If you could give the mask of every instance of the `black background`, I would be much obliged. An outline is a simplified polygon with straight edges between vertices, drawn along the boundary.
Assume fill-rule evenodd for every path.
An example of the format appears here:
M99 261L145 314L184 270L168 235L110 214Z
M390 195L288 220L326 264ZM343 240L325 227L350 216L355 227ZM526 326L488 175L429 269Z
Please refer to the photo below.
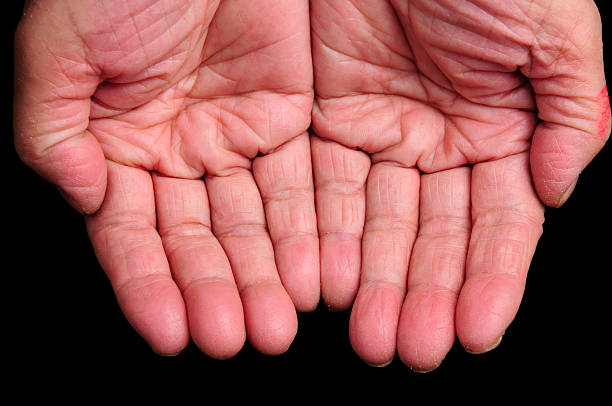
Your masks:
M11 375L2 385L25 398L39 395L57 399L75 396L77 389L87 389L88 399L106 396L122 398L129 394L143 397L149 393L197 394L205 402L212 393L221 393L233 400L242 395L262 399L305 400L310 397L328 398L330 393L341 399L372 394L381 399L388 393L399 393L401 402L411 402L415 393L426 389L432 401L446 395L476 398L482 389L495 388L493 402L515 395L523 397L527 387L537 387L547 397L572 393L584 397L605 393L610 383L610 334L605 331L612 322L609 285L612 221L609 193L612 170L610 146L606 146L582 174L573 196L561 209L547 209L544 232L532 263L521 308L498 349L483 355L469 355L457 344L438 369L428 374L415 374L397 359L384 369L367 366L353 353L348 338L349 312L332 313L321 307L312 313L299 314L299 331L291 348L281 356L272 357L259 354L248 345L232 360L216 361L199 352L192 343L177 357L167 358L155 355L124 319L109 284L92 251L81 217L64 202L54 187L46 183L20 162L12 143L12 75L2 76L4 103L4 184L2 195L5 240L2 245L5 254L2 269L3 335L2 369ZM5 67L12 70L12 38L20 13L18 6L4 17ZM610 12L600 7L605 39L612 27ZM603 39L608 61L612 42ZM278 389L290 389L289 396L279 394Z

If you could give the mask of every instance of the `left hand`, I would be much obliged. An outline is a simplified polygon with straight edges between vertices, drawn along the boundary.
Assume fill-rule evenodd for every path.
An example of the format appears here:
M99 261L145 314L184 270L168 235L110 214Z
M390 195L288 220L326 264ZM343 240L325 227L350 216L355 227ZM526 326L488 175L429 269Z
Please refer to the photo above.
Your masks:
M179 353L190 340L213 358L230 358L242 348L246 337L259 352L277 354L286 351L297 332L297 310L312 310L319 302L319 259L308 130L313 100L311 56L309 42L308 3L303 0L288 1L212 0L168 1L136 0L84 1L36 0L29 2L16 34L15 147L24 162L61 190L68 201L86 216L88 233L100 263L109 278L125 317L156 352L163 354Z

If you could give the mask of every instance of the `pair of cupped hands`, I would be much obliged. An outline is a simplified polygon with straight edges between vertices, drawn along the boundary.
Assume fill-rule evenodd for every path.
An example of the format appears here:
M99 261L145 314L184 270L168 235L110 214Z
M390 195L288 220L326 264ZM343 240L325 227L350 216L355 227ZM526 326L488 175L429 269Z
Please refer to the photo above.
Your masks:
M225 359L239 352L247 339L262 354L280 354L288 349L297 332L297 311L311 311L322 301L332 310L351 310L349 333L353 349L367 364L384 365L398 354L404 364L422 372L438 367L457 338L466 350L477 353L495 348L519 308L530 262L542 230L545 206L561 206L570 195L580 173L605 144L611 124L604 76L600 17L593 1L495 0L220 0L134 0L28 1L16 35L14 126L16 149L24 162L57 187L73 207L84 214L92 245L128 321L158 354L178 354L191 340L208 356Z

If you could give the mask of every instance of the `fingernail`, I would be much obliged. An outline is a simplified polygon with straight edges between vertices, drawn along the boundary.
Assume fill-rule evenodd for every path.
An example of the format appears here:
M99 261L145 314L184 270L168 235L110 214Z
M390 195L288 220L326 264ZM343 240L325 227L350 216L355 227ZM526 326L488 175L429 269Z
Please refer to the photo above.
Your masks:
M466 351L471 354L483 354L493 350L497 347L498 347L502 340L504 334L502 334L493 345L483 350L475 351L468 348L465 348Z
M155 350L156 349L151 348L154 353L159 356L166 358L170 358L175 357L181 354L182 351L179 351L175 353L169 353L171 354L166 353L162 353Z
M368 363L366 362L367 365L377 368L383 368L391 364L392 360L389 361L384 363L378 364Z
M63 199L74 209L80 213L87 215L92 214L96 211L89 210L81 205L69 194L62 188L58 186L59 187L56 187Z
M562 193L558 203L557 206L558 207L562 206L569 198L573 192L576 186L578 181L578 177L576 177L576 179L570 183L568 187Z
M59 193L66 202L77 211L81 211L75 200L62 188L58 186L57 189Z
M439 365L437 365L432 368L426 369L422 369L415 367L409 366L412 371L416 373L423 374L425 374L433 371L438 368Z
M176 352L178 353L168 354L163 354L157 353L157 355L158 355L165 358L171 358L176 357L182 353L180 352Z

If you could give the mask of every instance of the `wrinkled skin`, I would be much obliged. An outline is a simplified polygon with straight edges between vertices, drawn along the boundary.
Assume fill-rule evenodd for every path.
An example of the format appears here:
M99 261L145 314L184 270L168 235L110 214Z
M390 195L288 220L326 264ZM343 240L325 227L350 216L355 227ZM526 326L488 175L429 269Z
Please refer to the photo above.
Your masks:
M209 356L226 359L239 351L247 337L259 351L275 355L288 349L297 327L295 310L313 310L321 295L331 309L352 308L350 339L358 355L370 364L386 364L397 350L403 362L417 370L429 371L440 363L456 337L473 353L493 348L516 313L524 287L526 272L542 228L544 205L559 206L568 198L578 175L602 146L609 135L609 105L603 75L599 18L591 1L507 1L431 1L310 1L311 30L305 0L77 1L31 0L16 34L15 145L24 162L57 186L73 206L85 215L92 244L128 320L159 354L175 354L191 339ZM313 108L313 65L317 98ZM307 136L312 114L313 137Z
M196 0L78 1L41 0L28 3L16 35L15 142L23 161L59 187L70 203L86 215L87 229L98 258L110 280L125 316L157 353L171 355L181 351L191 338L208 356L228 359L241 349L246 338L263 354L284 353L296 335L296 310L312 310L319 302L319 260L308 128L310 124L313 96L308 3L303 1Z
M403 362L418 371L428 371L440 365L456 337L469 352L482 353L496 346L517 312L523 293L528 268L542 230L544 205L559 206L568 198L580 172L599 151L609 135L609 106L604 79L600 18L593 2L585 0L560 1L416 0L405 1L315 0L311 2L312 41L316 96L313 117L312 151L320 242L322 297L332 308L345 309L352 305L349 336L356 353L368 363L384 366L397 352Z

